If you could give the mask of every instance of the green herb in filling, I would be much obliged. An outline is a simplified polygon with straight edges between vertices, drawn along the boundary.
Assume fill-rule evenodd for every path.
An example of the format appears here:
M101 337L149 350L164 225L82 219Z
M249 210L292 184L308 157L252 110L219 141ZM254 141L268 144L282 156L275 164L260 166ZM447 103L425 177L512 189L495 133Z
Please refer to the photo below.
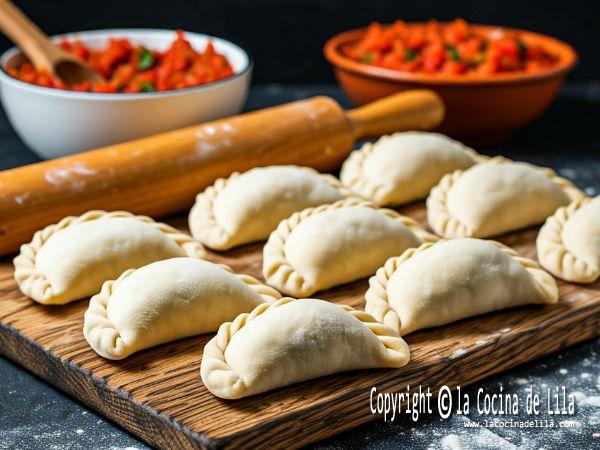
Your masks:
M518 45L519 53L523 55L527 53L527 45L522 40L518 40Z
M153 66L154 62L154 56L152 52L148 49L144 47L141 47L140 52L138 58L138 68L141 70L145 70L149 69Z
M460 62L461 60L460 56L455 46L448 46L446 49L451 60L456 62Z
M155 90L154 84L151 82L147 82L143 81L145 82L140 82L140 88L141 92L154 92Z
M409 62L414 60L418 55L419 53L417 50L408 48L405 53L405 60Z
M373 55L369 54L367 54L363 56L362 59L363 62L367 62L368 63L373 62Z

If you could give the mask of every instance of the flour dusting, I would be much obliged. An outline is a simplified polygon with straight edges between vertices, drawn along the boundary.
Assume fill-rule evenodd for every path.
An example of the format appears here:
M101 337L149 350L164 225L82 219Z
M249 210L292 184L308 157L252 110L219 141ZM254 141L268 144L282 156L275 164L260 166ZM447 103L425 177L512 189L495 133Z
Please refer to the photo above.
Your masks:
M214 126L208 125L202 128L205 134L209 136L213 136L216 135L217 131Z
M571 301L584 301L589 300L589 296L587 293L581 292L572 297Z
M458 450L462 449L459 438L456 434L449 434L442 439L441 444L443 449L452 450Z
M582 404L589 406L598 407L600 407L600 396L588 396L584 401Z
M231 133L235 132L235 128L231 125L227 123L226 123L222 125L221 124L221 128L224 132Z
M14 198L15 202L20 205L23 205L26 201L30 194L29 192L26 192L20 195L15 195Z
M92 176L97 173L95 170L91 169L83 162L74 162L72 165L64 167L58 167L48 170L45 174L45 180L50 184L57 187L61 187L67 185L74 189L81 189L86 183L83 177Z
M216 152L219 148L218 144L208 142L203 140L199 140L197 144L196 151L195 153L199 156L203 156Z
M510 436L500 436L483 427L479 428L465 428L459 431L445 435L436 443L429 444L430 449L455 450L488 449L511 450L518 448L510 442ZM463 422L471 422L468 418L464 418ZM456 424L460 427L461 424Z
M465 349L457 349L452 353L450 357L453 359L461 356L469 352Z

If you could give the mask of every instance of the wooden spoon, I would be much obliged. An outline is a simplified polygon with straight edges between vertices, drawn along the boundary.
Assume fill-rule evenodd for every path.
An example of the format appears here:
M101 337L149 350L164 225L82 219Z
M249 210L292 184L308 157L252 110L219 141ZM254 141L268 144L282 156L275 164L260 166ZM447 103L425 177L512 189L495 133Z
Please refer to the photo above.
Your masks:
M0 30L22 49L37 70L45 72L58 77L67 85L73 85L84 81L95 82L106 82L104 78L77 57L67 52L55 44L28 18L9 0L0 0Z

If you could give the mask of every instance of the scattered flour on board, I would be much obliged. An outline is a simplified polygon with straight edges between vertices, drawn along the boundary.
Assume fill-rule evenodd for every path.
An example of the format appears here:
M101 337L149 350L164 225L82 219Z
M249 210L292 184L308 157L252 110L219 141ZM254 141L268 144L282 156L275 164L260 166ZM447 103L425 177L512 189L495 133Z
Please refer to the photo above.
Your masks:
M530 382L528 379L524 378L516 378L514 381L514 383L520 386L522 386L530 384Z
M580 391L573 391L572 394L578 404L586 399L587 399L587 395L584 393Z
M445 436L439 441L439 446L432 445L431 448L440 448L443 450L459 450L482 449L489 449L512 450L518 448L509 442L508 438L504 438L483 427L478 429L468 428L467 431L456 434L452 433Z
M462 446L460 445L460 441L458 436L454 434L449 434L442 439L441 444L443 449L453 450L457 450L462 449Z
M575 391L571 393L574 397L578 406L587 406L600 407L600 396L590 396L580 391Z
M584 193L588 196L592 196L596 195L596 189L593 187L587 187L584 189Z
M126 446L128 447L110 447L110 450L140 450L139 448L131 446Z
M82 429L78 429L74 432L76 432L76 434L80 435L84 434L84 430Z
M582 404L595 407L600 407L600 396L588 396Z
M464 349L457 349L451 354L450 358L456 358L468 353L468 350Z
M570 300L571 301L584 301L589 299L589 295L585 293L577 293L577 294L571 297Z
M564 368L561 368L559 371L560 374L562 375L566 375L568 372L568 370Z

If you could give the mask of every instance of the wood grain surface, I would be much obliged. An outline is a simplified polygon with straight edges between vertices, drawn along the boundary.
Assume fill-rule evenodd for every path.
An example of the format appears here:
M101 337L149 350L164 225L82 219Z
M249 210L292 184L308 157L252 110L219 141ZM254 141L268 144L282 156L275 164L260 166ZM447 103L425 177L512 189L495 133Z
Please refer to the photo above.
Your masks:
M109 361L95 355L82 336L83 313L88 304L86 300L63 306L41 306L23 296L13 281L11 261L3 260L0 264L0 351L9 358L113 420L148 443L161 448L257 448L296 448L381 417L370 413L369 394L371 387L391 392L398 392L423 385L435 391L442 385L468 385L491 375L600 334L600 282L586 286L559 282L561 300L557 305L524 307L482 316L407 336L412 354L411 362L402 369L362 371L334 375L237 401L225 401L212 396L204 387L199 376L199 365L204 345L212 335L189 338L138 353L122 361ZM211 253L208 259L228 264L238 271L261 277L261 243L218 254ZM316 294L317 297L362 308L368 281L364 280ZM529 229L522 232L506 235L501 240L526 256L535 257L534 240L538 229ZM424 204L417 204L399 210L424 222ZM185 230L185 216L168 221Z

